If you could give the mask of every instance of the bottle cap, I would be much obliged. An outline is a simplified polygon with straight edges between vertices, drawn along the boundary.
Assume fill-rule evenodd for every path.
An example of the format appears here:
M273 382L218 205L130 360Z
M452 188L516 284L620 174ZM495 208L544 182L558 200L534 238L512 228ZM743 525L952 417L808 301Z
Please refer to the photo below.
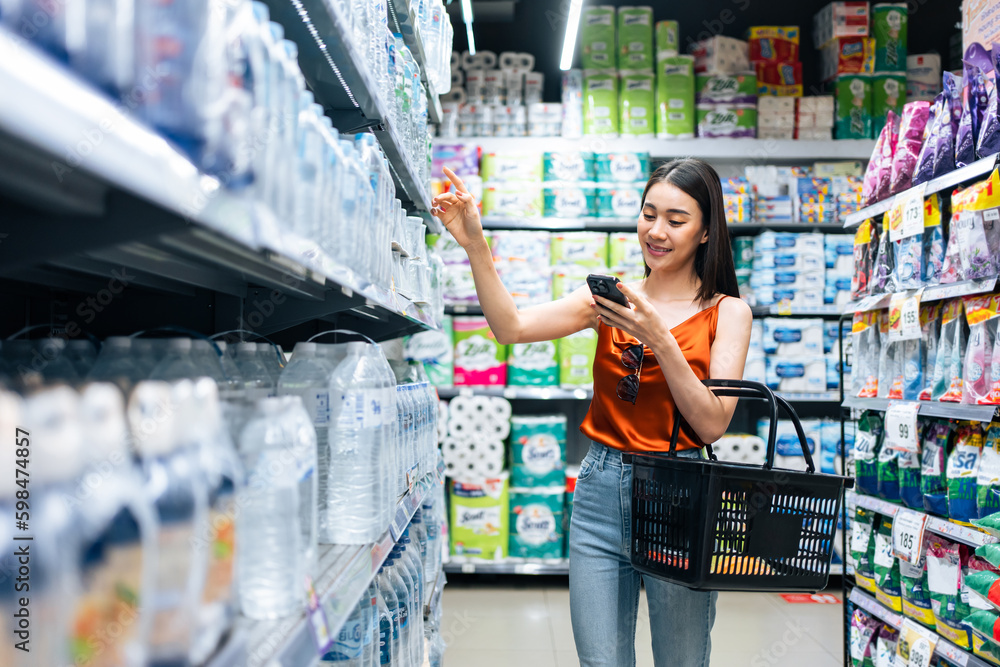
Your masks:
M293 352L294 356L301 353L304 356L315 356L317 349L317 344L310 342L301 342L296 344Z
M188 338L173 338L168 340L167 347L168 349L174 351L190 351L192 348L192 341Z
M257 344L250 342L240 342L236 347L236 351L237 355L244 354L257 354Z

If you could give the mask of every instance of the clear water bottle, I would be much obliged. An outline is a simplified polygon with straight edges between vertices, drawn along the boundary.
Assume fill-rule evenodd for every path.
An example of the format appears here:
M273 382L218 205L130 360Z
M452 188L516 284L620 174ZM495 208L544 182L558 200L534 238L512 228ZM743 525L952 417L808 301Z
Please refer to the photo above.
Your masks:
M415 513L413 518L409 527L410 535L421 569L421 577L424 588L429 587L435 584L434 578L436 574L433 569L428 567L431 563L427 528L424 523L422 510L418 509ZM426 595L421 599L426 600Z
M282 373L278 385L278 394L298 396L315 429L317 445L317 462L315 479L318 501L318 538L320 543L332 543L328 525L328 504L331 464L329 448L329 436L331 420L331 407L329 381L333 371L332 366L318 354L317 343L301 342L296 344L292 358Z
M412 655L410 651L411 642L410 635L410 621L411 599L406 585L398 569L396 559L398 555L394 549L385 562L384 571L386 585L393 593L397 602L396 609L390 608L394 616L394 624L398 630L398 645L394 645L393 664L404 665L413 665Z
M24 508L11 503L9 515L4 515L5 525L0 531L10 530L14 537L33 536L28 548L31 574L30 590L18 592L19 597L30 593L30 619L34 619L29 635L19 637L14 632L3 640L6 647L28 638L29 655L20 651L11 664L39 666L72 664L71 644L72 610L77 606L81 580L80 566L83 532L81 507L65 500L72 498L84 465L84 451L79 420L79 404L77 394L63 385L37 392L25 399L19 421L3 424L12 447L8 451L11 462L6 475L15 485L14 495L23 489L15 481L28 478L16 475L15 470L24 469L30 472L30 517L24 514ZM23 542L7 541L12 554L16 553ZM29 522L23 529L15 523L15 519ZM16 619L5 615L4 625ZM31 461L24 468L18 459ZM20 457L26 447L28 456ZM14 577L6 578L13 585Z
M236 346L235 364L244 382L247 401L255 402L260 399L276 395L276 385L257 352L257 347L256 343L243 342Z
M192 340L188 338L172 338L165 343L165 354L151 371L149 379L168 381L197 377L203 374L203 368L199 366L193 353Z
M353 227L346 229L337 247L338 251L334 258L340 265L354 269L358 275L365 276L367 259L365 254L364 235L359 233L358 226L364 224L363 212L362 189L364 176L358 165L353 143L346 140L340 140L339 145L343 161L341 172L342 180L341 191L341 210L339 214L342 219L353 222Z
M224 375L244 390L242 397L246 398L245 390L246 388L245 381L239 368L236 361L236 346L230 346L224 341L214 341L214 343L220 351L219 361ZM271 375L267 375L269 380Z
M347 343L347 356L330 378L330 392L332 408L329 442L330 452L330 474L327 492L327 522L331 540L335 544L364 544L376 541L384 527L380 525L382 484L379 466L381 456L382 398L378 372L364 343Z
M365 661L365 634L371 621L370 603L365 595L358 603L344 622L334 640L331 649L321 657L320 664L334 664L346 667L364 667Z
M74 610L74 664L128 665L145 663L151 616L140 611L139 603L154 594L157 524L154 508L142 491L141 478L128 449L128 436L122 392L111 383L91 383L82 389L80 395L80 426L87 453L87 470L79 479L73 497L87 509L81 516L85 539L81 555L81 600ZM94 630L95 613L99 619L99 630Z
M432 498L426 496L421 505L421 518L426 540L426 556L424 560L424 579L426 585L433 586L440 571L441 563L440 522Z
M128 389L134 381L138 381L135 376L137 370L132 353L132 339L124 336L113 336L104 340L96 359L87 376L91 381L113 382Z
M198 610L197 626L190 656L192 664L202 664L207 660L234 624L236 612L234 601L236 539L235 534L236 496L244 487L244 471L224 423L218 386L211 378L204 377L194 381L189 400L189 410L185 413L190 425L185 437L192 441L197 449L199 467L206 480L208 493L208 511L204 522L199 526L194 545L206 562L206 575Z
M423 597L422 568L414 554L410 539L405 531L397 546L400 556L398 563L405 569L411 588L411 623L412 627L411 636L412 645L411 649L415 664L422 664L423 614Z
M397 414L396 399L396 384L395 377L381 347L377 344L369 346L368 350L378 381L381 406L378 434L378 445L380 453L377 470L381 488L380 501L380 529L385 530L391 524L399 495L393 474L396 465L394 452L392 448L394 437Z
M299 496L302 500L299 509L299 523L302 540L304 569L301 580L316 579L318 563L318 498L316 470L318 466L316 432L310 416L303 406L300 398L295 396L286 396L286 410L296 437L296 449L298 460Z
M97 354L94 344L88 339L76 339L67 341L65 356L73 366L79 378L83 379L87 377L96 360Z
M384 566L379 569L375 582L377 594L377 627L378 651L376 665L387 666L400 663L394 661L394 647L398 642L398 629L395 630L393 612L399 605L392 588L384 582Z
M417 620L415 611L417 607L417 588L416 583L413 579L407 564L403 562L403 555L401 546L398 542L392 551L394 571L402 583L406 592L407 623L403 650L409 657L409 664L417 664L417 655L415 649L415 636L417 629Z
M240 605L244 615L253 619L270 619L288 616L302 609L306 600L306 590L303 579L305 547L299 525L287 517L299 515L302 505L309 500L300 495L300 465L296 430L288 412L289 403L296 397L275 397L258 400L253 417L243 430L240 442L240 454L247 472L248 486L256 491L255 501L242 508L237 520L237 564Z
M275 345L268 343L259 342L255 344L258 358L265 368L275 384L276 387L284 368L284 356L280 346Z
M156 545L157 563L156 583L152 599L144 601L153 616L149 650L150 665L181 664L187 660L191 648L207 563L191 547L197 528L205 522L208 501L206 484L200 469L197 451L190 442L182 442L180 425L192 383L183 381L172 385L162 382L148 381L137 384L128 402L128 419L133 441L141 458L144 490L154 507L159 526Z
M370 621L365 641L365 664L375 667L379 664L379 619L378 596L377 586L373 577L363 598L367 597L369 604Z

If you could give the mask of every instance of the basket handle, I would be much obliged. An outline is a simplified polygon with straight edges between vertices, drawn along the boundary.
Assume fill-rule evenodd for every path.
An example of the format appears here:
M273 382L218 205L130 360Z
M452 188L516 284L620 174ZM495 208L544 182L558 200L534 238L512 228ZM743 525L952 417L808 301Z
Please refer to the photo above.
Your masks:
M751 398L765 400L768 404L770 420L764 469L769 470L773 468L776 449L776 438L778 410L779 405L793 422L802 449L808 472L815 473L815 468L799 418L792 407L782 398L775 395L771 389L764 384L745 380L707 379L701 382L719 396L734 396L740 398ZM675 405L673 426L669 454L675 457L681 423L683 419Z

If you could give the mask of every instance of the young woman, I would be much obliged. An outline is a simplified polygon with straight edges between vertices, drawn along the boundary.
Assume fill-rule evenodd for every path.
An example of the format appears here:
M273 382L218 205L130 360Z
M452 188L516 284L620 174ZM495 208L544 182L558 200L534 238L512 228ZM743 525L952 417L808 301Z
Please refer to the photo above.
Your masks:
M622 462L622 452L668 450L675 409L684 417L677 448L682 456L700 457L702 446L723 436L735 410L736 398L716 396L700 382L708 378L741 378L749 344L752 313L739 297L719 177L712 167L698 159L679 159L658 167L645 187L637 232L646 266L644 280L618 286L631 304L628 308L592 294L586 285L558 301L519 310L498 277L483 231L475 200L455 173L444 170L456 189L434 198L435 213L469 255L480 304L498 343L508 344L557 339L589 327L599 332L594 368L594 397L580 430L593 441L578 478L570 536L570 594L572 622L579 660L584 667L634 666L634 645L641 576L630 565L631 466ZM695 591L653 578L645 578L655 662L657 666L708 667L717 594Z

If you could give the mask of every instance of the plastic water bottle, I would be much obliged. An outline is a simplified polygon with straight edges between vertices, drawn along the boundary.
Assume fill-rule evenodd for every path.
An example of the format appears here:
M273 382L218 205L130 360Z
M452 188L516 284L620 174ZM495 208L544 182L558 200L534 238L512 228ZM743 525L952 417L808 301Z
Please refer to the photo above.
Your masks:
M423 614L423 596L422 567L414 553L411 540L405 531L397 547L400 553L400 563L405 569L410 581L412 597L412 614L411 618L412 628L412 648L415 664L422 664Z
M283 362L284 357L280 346L259 342L255 343L257 355L259 359L271 377L276 387L284 368Z
M291 426L294 431L298 464L299 496L302 500L299 507L299 523L302 540L304 569L301 580L316 578L318 563L318 528L317 455L316 430L309 415L304 408L300 398L293 396L286 396L286 409Z
M244 615L253 619L274 619L294 614L304 607L306 590L301 575L304 568L304 548L300 526L288 517L299 516L301 505L307 501L299 492L299 460L297 436L287 409L294 397L276 397L258 400L254 415L243 431L240 442L240 454L246 468L249 487L255 490L255 500L242 509L237 520L237 563L240 605Z
M318 353L317 343L300 342L296 344L292 358L282 373L278 385L278 394L298 396L315 429L317 453L315 482L317 502L318 540L323 543L331 543L327 516L331 463L328 440L331 421L331 412L329 382L333 369Z
M398 639L398 631L394 625L393 611L398 607L398 602L392 589L384 580L384 566L381 567L375 580L377 595L377 621L378 657L376 664L382 666L387 666L400 663L394 661L394 652Z
M90 383L80 393L80 425L88 456L86 471L79 479L72 498L84 504L82 515L85 542L81 554L81 602L74 610L74 664L85 664L99 658L100 665L144 664L150 628L150 614L140 613L139 603L154 594L157 525L153 506L142 492L141 479L128 450L128 436L122 392L111 383ZM93 626L95 608L100 609L102 629L95 632Z
M371 620L370 601L363 595L362 598L354 608L341 627L330 650L322 656L320 663L340 665L344 667L364 667L364 635Z
M194 381L189 400L189 409L186 413L189 427L182 430L182 437L190 440L197 449L199 467L206 480L208 492L208 512L195 537L194 545L206 562L206 576L198 609L196 631L190 656L192 664L201 664L205 662L231 628L236 614L234 602L235 564L236 543L235 538L236 497L244 485L244 472L224 423L217 384L210 378L204 377Z
M374 579L369 584L366 596L369 601L370 624L369 624L365 642L366 646L366 664L375 667L379 664L379 619L378 596L377 586Z
M421 579L424 587L433 586L435 582L433 579L436 573L431 570L429 571L428 565L430 561L429 552L429 544L427 530L426 526L423 521L423 514L420 508L414 514L414 516L409 527L410 537L413 543L421 569ZM426 600L426 595L421 599Z
M329 440L330 454L330 476L327 491L327 522L331 541L335 544L364 544L376 541L383 529L380 523L381 476L379 472L381 427L383 417L378 372L364 343L347 343L347 356L334 372L330 381L330 393L332 406L331 425Z
M431 586L435 585L437 576L440 571L441 550L440 541L440 523L434 507L433 499L428 497L423 500L421 508L421 524L424 528L426 543L426 556L424 560L424 577L425 585Z
M192 340L188 338L174 338L168 340L165 346L165 354L150 373L149 379L169 381L197 377L203 374L203 368L196 362L192 352Z
M80 436L78 396L65 385L37 392L25 400L17 423L3 423L10 444L27 444L30 476L30 518L13 512L3 517L7 523L0 531L11 530L17 538L30 534L33 538L29 547L31 577L30 590L18 593L18 598L30 592L30 618L35 619L28 645L31 654L19 655L13 665L72 665L70 646L72 610L76 607L81 584L79 567L83 534L80 508L66 501L67 496L72 497L84 462L84 451ZM8 479L28 479L16 476L15 470L20 469L18 448L12 447L8 450L12 465L6 468ZM7 646L30 637L20 637L13 633L3 640ZM27 532L17 529L15 518L28 521ZM16 432L19 426L31 435L26 443L14 442L27 434ZM23 543L9 541L12 554ZM7 616L2 623L7 624L14 616ZM15 486L14 497L22 487ZM17 509L12 502L9 509Z
M268 371L264 366L257 352L257 344L244 342L236 345L236 354L234 362L244 382L247 401L255 402L260 399L276 395L276 385Z
M190 652L207 563L191 547L196 528L206 520L207 490L200 468L197 453L190 443L180 441L179 421L185 417L184 408L193 383L183 381L173 385L149 380L137 385L129 398L128 419L133 441L141 458L145 493L154 506L159 526L156 548L157 570L154 597L143 602L153 615L149 654L151 664L171 664L186 661Z
M397 554L394 549L385 563L385 580L388 587L390 587L397 601L396 609L389 608L394 615L394 623L398 630L398 645L394 645L393 664L406 665L412 665L409 617L411 606L411 599L406 585L398 570L396 560Z
M379 381L382 407L378 441L380 452L378 475L381 487L381 500L382 512L380 522L382 530L386 529L392 522L400 492L396 485L393 473L396 467L395 453L392 447L394 437L397 414L396 397L396 380L382 347L378 345L372 345L368 350Z
M404 650L409 657L410 664L417 664L417 654L415 648L415 641L417 629L416 611L417 607L417 585L412 576L408 564L404 562L401 544L397 543L392 551L395 573L403 584L406 591L407 623L407 632L404 639Z

